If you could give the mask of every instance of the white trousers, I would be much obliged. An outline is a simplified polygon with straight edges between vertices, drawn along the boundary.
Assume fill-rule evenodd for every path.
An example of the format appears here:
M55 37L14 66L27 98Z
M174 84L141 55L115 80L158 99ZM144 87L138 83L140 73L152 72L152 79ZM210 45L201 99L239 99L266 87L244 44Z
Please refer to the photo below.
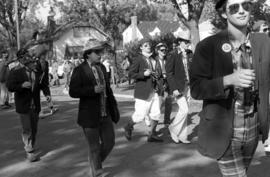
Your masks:
M185 96L179 97L176 101L178 105L178 111L173 121L169 126L169 130L172 137L174 141L179 142L179 141L183 141L183 142L187 141L188 133L187 121L188 109L188 104L187 100Z
M132 119L134 123L138 123L142 121L147 117L148 117L153 120L159 121L161 117L161 112L160 110L161 102L160 98L156 92L152 97L147 100L137 99L135 99L135 111L132 116Z

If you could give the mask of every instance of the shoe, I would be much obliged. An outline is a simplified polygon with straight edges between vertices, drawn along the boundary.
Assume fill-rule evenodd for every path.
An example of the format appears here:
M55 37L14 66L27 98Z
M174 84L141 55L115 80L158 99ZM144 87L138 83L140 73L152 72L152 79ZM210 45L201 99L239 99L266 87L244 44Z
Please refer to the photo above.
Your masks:
M192 142L188 140L179 140L179 143L188 144L190 144Z
M1 109L8 109L12 106L4 105L6 104L2 105L1 104Z
M179 144L180 142L177 136L171 133L171 137L172 139L175 144Z
M35 162L40 160L37 154L33 153L27 153L26 157L29 162Z
M147 139L148 142L164 142L162 141L164 140L159 137L155 135L149 135Z
M266 145L265 144L264 149L266 156L270 156L270 145Z
M132 136L133 126L132 126L128 123L124 128L124 134L127 140L130 141Z

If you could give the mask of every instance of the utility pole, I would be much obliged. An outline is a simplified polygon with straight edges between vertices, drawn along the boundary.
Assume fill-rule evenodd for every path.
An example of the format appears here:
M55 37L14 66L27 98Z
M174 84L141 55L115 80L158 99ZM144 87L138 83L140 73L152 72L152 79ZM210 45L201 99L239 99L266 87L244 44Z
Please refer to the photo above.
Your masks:
M18 1L16 0L14 0L15 13L16 25L17 40L17 50L21 49L20 48L20 37L19 24L18 9Z

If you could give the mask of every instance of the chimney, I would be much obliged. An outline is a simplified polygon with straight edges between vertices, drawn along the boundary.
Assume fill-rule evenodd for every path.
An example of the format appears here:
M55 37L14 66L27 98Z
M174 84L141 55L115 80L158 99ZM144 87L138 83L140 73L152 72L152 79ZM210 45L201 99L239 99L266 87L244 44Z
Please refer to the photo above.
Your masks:
M132 36L131 41L135 41L137 38L137 16L132 16L131 19L131 24L132 32Z

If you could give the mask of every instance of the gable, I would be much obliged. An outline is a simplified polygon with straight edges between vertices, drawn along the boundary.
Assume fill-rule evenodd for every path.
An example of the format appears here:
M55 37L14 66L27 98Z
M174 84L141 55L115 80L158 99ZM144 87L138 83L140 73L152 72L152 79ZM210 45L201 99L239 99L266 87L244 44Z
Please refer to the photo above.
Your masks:
M144 37L151 37L150 33L158 29L160 30L160 33L161 35L174 32L175 31L180 27L180 24L178 22L168 21L141 21L143 22L139 23L138 27L140 31Z

